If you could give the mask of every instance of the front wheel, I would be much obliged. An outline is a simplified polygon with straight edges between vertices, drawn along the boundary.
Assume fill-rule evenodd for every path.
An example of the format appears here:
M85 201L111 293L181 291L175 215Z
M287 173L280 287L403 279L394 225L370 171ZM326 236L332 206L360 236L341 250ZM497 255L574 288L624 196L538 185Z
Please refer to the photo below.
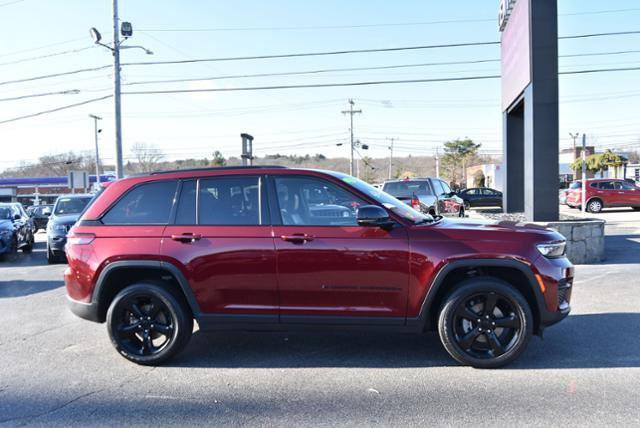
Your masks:
M602 202L601 201L597 199L593 199L587 203L587 211L591 212L592 213L598 213L602 210L603 206Z
M129 360L142 365L157 365L164 362L182 350L188 342L192 334L193 326L193 320L191 312L184 298L161 284L150 282L145 282L128 286L117 295L111 304L107 313L107 326L109 335L113 345L120 354Z
M504 281L489 277L480 277L463 281L446 299L439 316L439 334L444 347L452 357L460 363L478 368L497 368L511 363L525 350L533 331L533 319L531 309L521 293Z

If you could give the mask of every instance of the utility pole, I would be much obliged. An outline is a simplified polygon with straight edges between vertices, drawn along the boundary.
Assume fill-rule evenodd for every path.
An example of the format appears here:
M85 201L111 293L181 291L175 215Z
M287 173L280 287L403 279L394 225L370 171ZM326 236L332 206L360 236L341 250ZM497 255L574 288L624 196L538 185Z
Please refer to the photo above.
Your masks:
M440 172L439 155L439 149L437 148L436 147L435 160L436 178L440 178Z
M348 100L350 106L348 111L343 109L342 114L350 114L350 175L353 176L354 174L354 141L353 122L353 118L354 114L361 114L363 110L354 110L354 102L352 98Z
M116 176L119 180L124 177L124 172L122 146L121 111L121 88L120 65L120 38L119 29L118 6L118 0L113 0L113 47L112 49L114 61L113 67L114 71L114 86L115 126L116 161Z
M242 160L242 166L252 166L253 156L253 152L252 147L254 138L252 135L245 133L241 133L242 147L242 152L241 156Z
M573 156L575 161L576 154L576 150L577 144L576 146L576 141L580 134L581 133L569 133L570 136L573 140Z
M394 142L396 138L395 137L391 137L390 139L389 137L390 142L389 151L389 156L388 175L388 179L392 179L392 170L393 154Z
M100 131L98 128L98 120L101 120L102 118L92 114L88 116L93 119L94 123L94 129L95 151L95 157L96 179L96 187L99 188L100 184L100 163L99 154L98 135Z
M586 134L583 133L582 138L582 150L581 154L582 164L582 179L581 206L581 210L584 214L586 211L585 203L586 201Z
M115 118L114 116L115 128L116 158L116 177L119 179L124 177L124 172L122 148L121 103L120 49L143 49L148 56L154 53L150 50L138 45L134 46L122 46L122 43L132 36L133 30L130 22L124 22L120 23L118 15L118 0L113 0L113 42L112 46L101 42L102 37L99 31L94 27L89 30L94 43L103 46L111 51L114 59L113 65L114 83L114 95ZM122 40L120 34L124 37Z

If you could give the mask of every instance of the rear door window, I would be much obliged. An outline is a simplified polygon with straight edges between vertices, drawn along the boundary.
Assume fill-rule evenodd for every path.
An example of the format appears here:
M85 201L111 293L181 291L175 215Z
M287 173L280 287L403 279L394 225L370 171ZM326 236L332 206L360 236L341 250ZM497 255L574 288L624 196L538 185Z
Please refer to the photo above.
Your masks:
M384 185L383 190L393 196L401 198L410 198L414 196L428 196L433 194L429 185L428 181L408 180L407 181L389 182Z
M260 176L230 176L228 177L216 177L201 179L199 183L198 206L198 225L262 225L262 215L261 180Z
M115 225L168 224L176 192L177 183L174 179L169 181L159 181L142 184L135 187L128 192L120 199L116 203L102 218L103 223L109 225Z

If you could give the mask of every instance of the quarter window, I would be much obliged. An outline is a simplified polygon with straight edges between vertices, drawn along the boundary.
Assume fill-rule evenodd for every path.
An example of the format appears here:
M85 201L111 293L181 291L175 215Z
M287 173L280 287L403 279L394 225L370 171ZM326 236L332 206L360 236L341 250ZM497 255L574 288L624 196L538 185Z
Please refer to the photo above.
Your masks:
M339 186L325 180L308 177L276 177L275 181L281 217L284 225L327 226L357 226L356 212L359 206L368 205L365 201L356 196Z
M198 210L199 224L204 225L260 225L262 209L260 194L260 178L256 176L239 176L237 177L220 177L201 179L199 186L199 206Z
M119 224L128 225L151 224L167 224L169 219L176 191L177 181L158 181L139 185L132 189L113 206L102 219L103 223L110 225Z

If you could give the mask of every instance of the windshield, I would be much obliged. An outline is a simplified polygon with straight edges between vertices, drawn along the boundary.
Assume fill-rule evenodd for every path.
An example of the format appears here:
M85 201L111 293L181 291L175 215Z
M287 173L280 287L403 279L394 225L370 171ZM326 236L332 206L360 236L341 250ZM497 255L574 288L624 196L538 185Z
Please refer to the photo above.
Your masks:
M414 223L433 221L433 217L427 214L420 213L401 201L381 190L376 188L361 180L345 174L332 173L346 183L354 187L368 196L379 202L385 207L401 217Z
M60 197L57 201L55 206L54 215L63 215L80 214L91 200L93 198L90 196L82 197Z
M427 181L408 180L404 181L386 182L383 187L383 191L398 198L410 198L414 195L421 196L433 195L430 187Z
M12 219L12 212L10 208L8 207L0 207L0 220L5 220Z

